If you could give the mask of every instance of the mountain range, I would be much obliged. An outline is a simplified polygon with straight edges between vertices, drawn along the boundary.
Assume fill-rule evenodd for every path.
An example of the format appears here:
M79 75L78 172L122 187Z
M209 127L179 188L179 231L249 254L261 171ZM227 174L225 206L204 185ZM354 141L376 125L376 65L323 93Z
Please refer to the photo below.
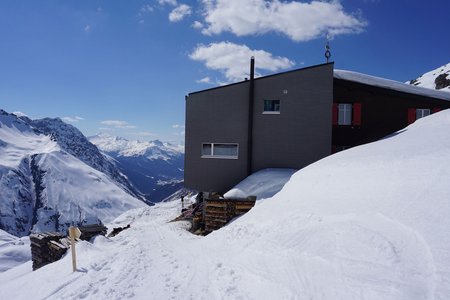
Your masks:
M184 150L182 146L175 145L157 140L153 141L130 141L121 137L116 137L105 134L99 134L88 138L94 144L106 155L112 159L117 167L128 179L139 192L152 202L159 202L170 195L183 187Z
M0 109L0 229L17 236L27 235L32 231L64 231L73 224L108 222L124 211L134 208L145 206L144 197L115 166L113 162L99 151L96 146L89 142L78 129L57 119L32 120L23 116L19 117Z

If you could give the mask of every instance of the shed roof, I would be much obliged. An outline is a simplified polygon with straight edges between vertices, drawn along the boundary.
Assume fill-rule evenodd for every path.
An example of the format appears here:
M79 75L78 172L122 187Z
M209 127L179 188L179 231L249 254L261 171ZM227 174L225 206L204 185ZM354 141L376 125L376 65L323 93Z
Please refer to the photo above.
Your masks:
M450 93L448 92L419 87L412 85L392 80L387 79L364 74L356 72L344 70L340 70L334 69L334 78L337 79L345 80L359 83L398 91L406 93L419 95L444 100L450 101Z

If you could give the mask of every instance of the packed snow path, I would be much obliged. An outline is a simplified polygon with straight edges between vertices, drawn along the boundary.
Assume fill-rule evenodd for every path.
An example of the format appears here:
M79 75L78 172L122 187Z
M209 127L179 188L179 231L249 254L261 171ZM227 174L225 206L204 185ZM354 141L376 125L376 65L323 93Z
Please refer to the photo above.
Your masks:
M257 205L244 222L235 222L222 230L205 237L194 236L185 230L188 224L184 222L166 223L177 215L181 203L164 203L153 207L131 211L117 220L115 226L121 226L131 223L131 227L112 238L97 237L94 243L79 242L77 247L78 263L78 272L72 274L70 252L60 261L32 272L30 262L0 275L0 290L5 299L226 299L429 299L433 292L433 262L427 247L413 231L380 215L367 215L362 217L346 216L323 218L315 216L287 216L286 222L275 224L267 218L263 225L255 218L266 211L270 202L265 201Z

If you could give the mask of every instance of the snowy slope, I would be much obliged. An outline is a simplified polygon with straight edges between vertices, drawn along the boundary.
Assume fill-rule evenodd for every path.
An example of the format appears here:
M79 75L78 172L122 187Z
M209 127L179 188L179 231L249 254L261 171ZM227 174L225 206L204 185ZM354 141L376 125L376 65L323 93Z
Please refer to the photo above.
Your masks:
M31 259L30 242L28 237L18 238L5 232L5 231L0 230L0 273L24 263Z
M28 120L24 120L0 110L0 228L12 234L19 236L28 235L30 231L48 230L63 231L73 223L81 223L101 221L109 221L130 208L142 207L144 203L131 196L110 177L86 164L62 149L53 136L46 135L31 125Z
M58 118L47 118L35 120L31 120L26 117L21 117L21 119L27 122L34 128L38 130L42 133L51 137L61 148L61 149L77 158L93 168L105 174L130 194L139 198L144 199L142 196L123 174L121 174L116 166L109 158L104 156L95 145L90 142L78 129L71 125L64 122Z
M106 134L99 134L88 139L107 155L113 158L116 165L134 186L152 202L158 202L175 192L183 187L183 178L184 158L183 147L158 140L145 142L139 141L130 141L124 138L111 136Z
M184 222L166 223L179 213L181 206L179 201L158 204L152 207L127 212L114 222L113 226L131 224L131 228L112 238L97 238L93 244L83 242L78 244L79 272L71 273L70 253L60 261L32 272L30 262L0 274L0 289L5 299L126 299L371 299L432 299L441 300L448 299L450 294L450 217L450 130L450 111L443 111L421 119L397 134L380 141L358 147L332 155L295 173L281 191L273 197L259 202L250 212L223 228L205 237L193 236L183 229L188 225Z
M418 78L414 80L408 82L409 84L421 87L443 91L450 92L450 63L442 66L424 74Z

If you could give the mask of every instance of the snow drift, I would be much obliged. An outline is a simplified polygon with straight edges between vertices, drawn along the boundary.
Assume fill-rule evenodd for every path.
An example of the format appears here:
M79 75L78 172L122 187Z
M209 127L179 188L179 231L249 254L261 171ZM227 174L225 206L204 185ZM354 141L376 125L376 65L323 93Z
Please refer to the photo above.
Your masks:
M186 222L166 223L179 213L182 205L176 201L127 212L115 221L113 226L131 224L131 228L111 239L97 238L93 244L79 243L79 272L71 273L70 254L60 261L31 273L31 264L27 263L0 274L0 290L5 298L66 299L92 298L99 299L172 299L405 299L448 299L450 294L450 217L450 130L450 111L444 111L419 120L396 134L374 143L361 146L330 156L295 173L281 191L273 197L259 203L248 213L227 226L203 238L185 232Z
M281 190L286 183L290 178L297 170L293 169L281 169L269 168L257 172L249 176L226 193L224 195L225 198L245 198L249 196L256 196L258 200L269 198L273 196Z
M30 242L29 238L25 237L19 238L9 234L1 229L0 232L0 273L31 260Z

